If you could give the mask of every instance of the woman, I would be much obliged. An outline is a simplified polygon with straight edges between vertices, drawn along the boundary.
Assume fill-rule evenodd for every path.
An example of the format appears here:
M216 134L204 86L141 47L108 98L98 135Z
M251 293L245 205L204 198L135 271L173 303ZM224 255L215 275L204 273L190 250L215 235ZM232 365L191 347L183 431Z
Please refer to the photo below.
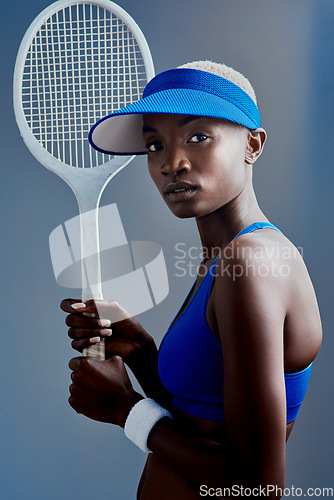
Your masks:
M139 500L191 500L206 496L227 497L247 487L253 489L252 496L282 497L284 488L285 446L305 394L312 364L321 344L321 325L315 294L302 258L291 243L266 217L258 206L252 183L252 167L262 151L266 138L251 85L241 74L224 65L203 61L189 64L157 75L147 86L142 100L103 119L94 126L90 135L91 144L100 151L121 154L147 154L150 175L171 211L179 218L194 217L201 237L204 258L194 285L163 340L158 353L153 339L130 314L114 301L89 301L84 304L72 299L63 301L61 308L70 313L66 320L74 349L79 351L105 337L107 361L78 358L71 359L72 380L70 403L75 410L93 419L125 427L126 435L149 454L138 490ZM148 398L134 391L126 373L124 362L133 372Z

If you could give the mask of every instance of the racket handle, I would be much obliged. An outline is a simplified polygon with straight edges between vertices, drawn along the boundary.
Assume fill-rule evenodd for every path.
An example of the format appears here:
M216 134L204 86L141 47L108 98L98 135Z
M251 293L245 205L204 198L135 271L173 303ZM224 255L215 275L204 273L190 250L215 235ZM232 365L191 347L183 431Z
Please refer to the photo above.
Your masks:
M105 342L103 338L101 338L100 342L89 347L84 349L82 353L84 357L87 357L101 360L105 360Z

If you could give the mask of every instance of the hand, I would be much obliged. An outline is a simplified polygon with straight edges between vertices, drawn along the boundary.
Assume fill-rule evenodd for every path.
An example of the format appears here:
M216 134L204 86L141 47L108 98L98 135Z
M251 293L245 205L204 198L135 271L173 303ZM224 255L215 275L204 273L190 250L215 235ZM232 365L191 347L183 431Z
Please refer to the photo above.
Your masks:
M143 358L142 354L150 353L156 351L156 347L153 339L144 329L136 318L132 316L114 300L90 300L83 302L79 300L71 299L64 299L60 306L63 311L71 313L66 318L66 324L70 327L68 333L69 337L73 340L72 347L79 352L97 342L104 336L105 340L106 360L114 355L120 356L127 365L132 369L135 367L139 358ZM82 308L76 309L72 307L73 304L82 304Z
M109 360L103 361L94 359L79 357L71 359L69 366L72 371L71 378L73 382L69 389L71 394L69 399L69 403L77 413L82 414L94 420L102 422L110 423L124 427L126 419L131 409L137 402L143 398L140 394L134 391L121 357L117 356L112 356Z

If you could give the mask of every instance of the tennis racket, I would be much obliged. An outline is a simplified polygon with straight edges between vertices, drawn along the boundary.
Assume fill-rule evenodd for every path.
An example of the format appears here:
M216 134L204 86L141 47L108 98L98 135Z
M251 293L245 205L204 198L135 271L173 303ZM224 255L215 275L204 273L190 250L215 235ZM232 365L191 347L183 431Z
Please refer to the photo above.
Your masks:
M26 146L41 164L61 177L71 187L78 201L80 218L82 277L82 300L102 299L102 292L99 247L98 222L98 206L103 191L109 181L132 160L134 156L109 156L93 150L88 144L88 134L91 127L98 119L139 99L147 82L154 76L153 64L148 45L139 27L123 9L109 0L59 0L42 11L31 24L22 40L18 53L14 73L14 108L17 124ZM105 360L104 344L102 340L84 351L84 355Z

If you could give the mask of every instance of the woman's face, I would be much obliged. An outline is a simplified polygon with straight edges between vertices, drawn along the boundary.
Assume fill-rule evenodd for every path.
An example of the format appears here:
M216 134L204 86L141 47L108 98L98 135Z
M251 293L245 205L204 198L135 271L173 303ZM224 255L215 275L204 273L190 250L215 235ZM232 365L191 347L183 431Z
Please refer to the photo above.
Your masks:
M245 185L247 165L245 163L248 129L221 119L180 115L153 115L143 115L143 131L146 147L148 151L148 167L151 176L167 205L174 214L181 218L202 216L212 212L225 205L240 194Z

